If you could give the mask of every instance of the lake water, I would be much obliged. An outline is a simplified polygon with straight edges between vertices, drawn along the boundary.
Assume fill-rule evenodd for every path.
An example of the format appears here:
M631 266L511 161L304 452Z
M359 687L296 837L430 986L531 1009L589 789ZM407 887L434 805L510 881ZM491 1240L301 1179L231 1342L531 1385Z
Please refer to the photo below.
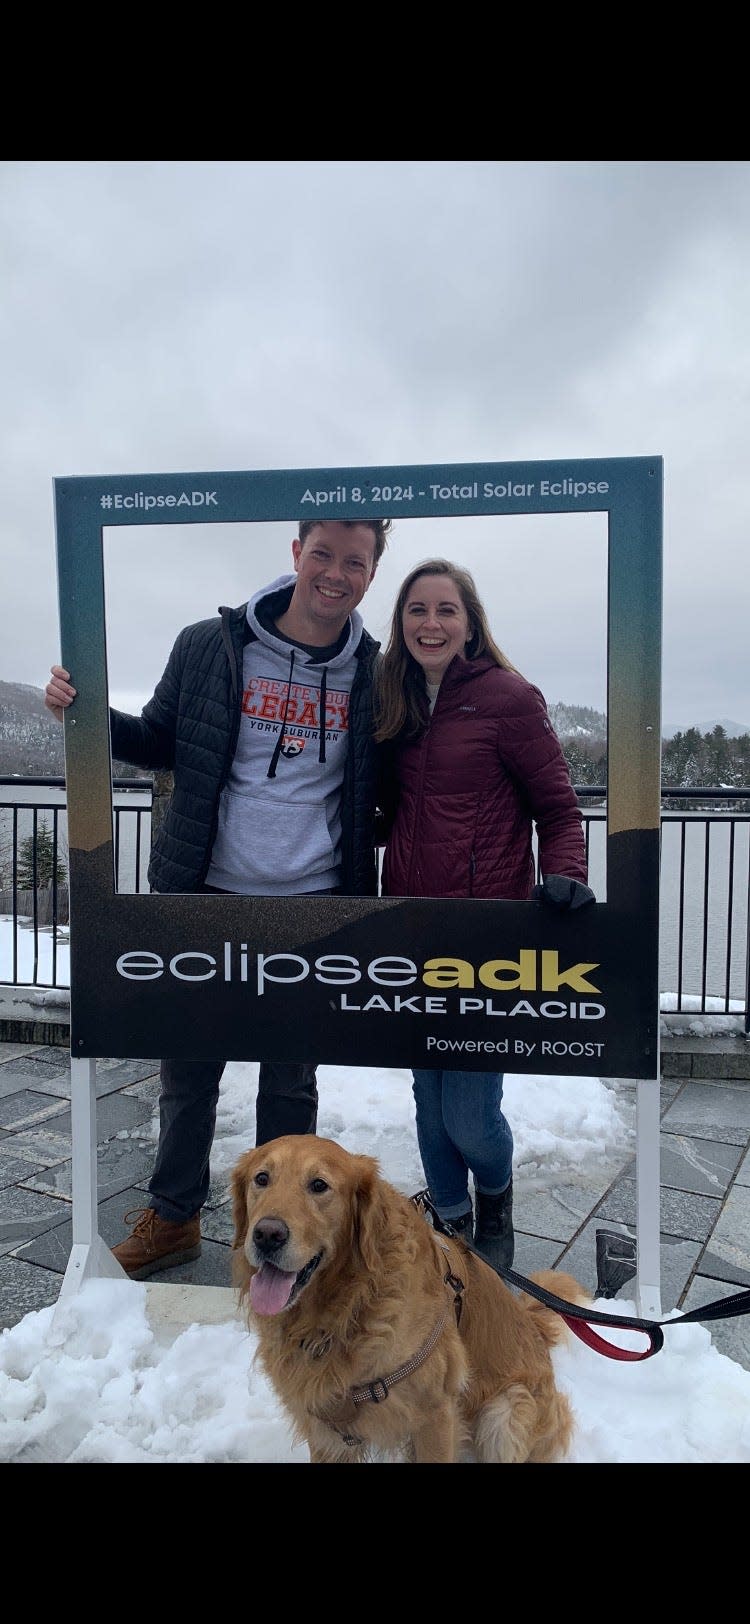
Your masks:
M682 854L682 824L667 813L662 824L660 920L660 991L694 995L703 993L703 961L706 957L706 996L745 1001L746 975L750 822L735 822L733 839L731 817L720 811L712 812L709 826L704 813L685 813L684 859ZM136 808L143 810L138 861L140 890L148 891L147 874L150 840L150 792L118 791L114 797L119 890L136 891ZM32 807L42 793L45 805L57 810L59 851L63 861L67 856L67 819L64 790L41 790L20 780L16 786L0 786L0 870L8 875L12 859L13 811L2 802L17 801L17 837L19 844L33 832ZM599 900L606 900L605 869L605 821L591 819L588 878ZM684 860L684 873L682 965L679 961L680 872ZM11 970L0 952L0 982L10 980ZM37 819L52 828L53 811L38 810ZM707 889L708 907L704 908L704 893ZM731 910L729 905L731 868Z

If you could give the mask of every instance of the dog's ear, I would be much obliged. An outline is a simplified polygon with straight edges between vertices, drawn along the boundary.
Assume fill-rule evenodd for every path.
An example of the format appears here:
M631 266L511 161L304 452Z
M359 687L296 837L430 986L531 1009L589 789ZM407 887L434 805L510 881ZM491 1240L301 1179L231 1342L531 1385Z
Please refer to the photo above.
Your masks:
M233 1169L230 1182L234 1225L233 1249L243 1248L247 1233L249 1220L247 1210L247 1189L250 1172L255 1156L255 1151L249 1151L242 1156Z
M375 1271L382 1259L382 1247L387 1225L387 1204L384 1198L384 1187L380 1177L378 1164L373 1158L362 1156L356 1158L355 1180L352 1197L352 1239L366 1269L371 1272Z

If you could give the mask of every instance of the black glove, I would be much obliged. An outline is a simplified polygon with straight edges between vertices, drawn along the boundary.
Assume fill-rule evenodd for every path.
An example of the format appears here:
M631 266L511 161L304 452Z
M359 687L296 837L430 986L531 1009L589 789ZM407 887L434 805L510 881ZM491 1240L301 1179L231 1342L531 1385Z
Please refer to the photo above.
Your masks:
M533 887L531 895L533 899L557 911L570 911L584 907L596 902L595 894L588 886L574 879L554 874L545 877L544 882Z

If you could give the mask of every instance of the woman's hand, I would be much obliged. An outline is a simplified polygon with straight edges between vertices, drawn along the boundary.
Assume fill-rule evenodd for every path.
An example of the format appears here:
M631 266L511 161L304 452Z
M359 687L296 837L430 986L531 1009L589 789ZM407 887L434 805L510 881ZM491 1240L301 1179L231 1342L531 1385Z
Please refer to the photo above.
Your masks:
M542 883L534 886L531 893L532 899L545 905L556 911L572 911L596 902L595 894L588 886L577 880L557 875L547 875Z

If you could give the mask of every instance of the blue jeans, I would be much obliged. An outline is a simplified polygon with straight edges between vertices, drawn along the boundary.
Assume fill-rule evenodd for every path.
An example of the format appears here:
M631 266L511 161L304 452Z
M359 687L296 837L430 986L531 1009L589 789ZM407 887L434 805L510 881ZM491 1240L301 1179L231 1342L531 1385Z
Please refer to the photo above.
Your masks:
M476 1189L484 1194L498 1195L508 1187L512 1173L513 1135L501 1108L504 1075L496 1072L465 1072L445 1070L415 1070L413 1086L418 1144L431 1198L440 1216L448 1220L460 1217L470 1209L468 1174L472 1173Z

